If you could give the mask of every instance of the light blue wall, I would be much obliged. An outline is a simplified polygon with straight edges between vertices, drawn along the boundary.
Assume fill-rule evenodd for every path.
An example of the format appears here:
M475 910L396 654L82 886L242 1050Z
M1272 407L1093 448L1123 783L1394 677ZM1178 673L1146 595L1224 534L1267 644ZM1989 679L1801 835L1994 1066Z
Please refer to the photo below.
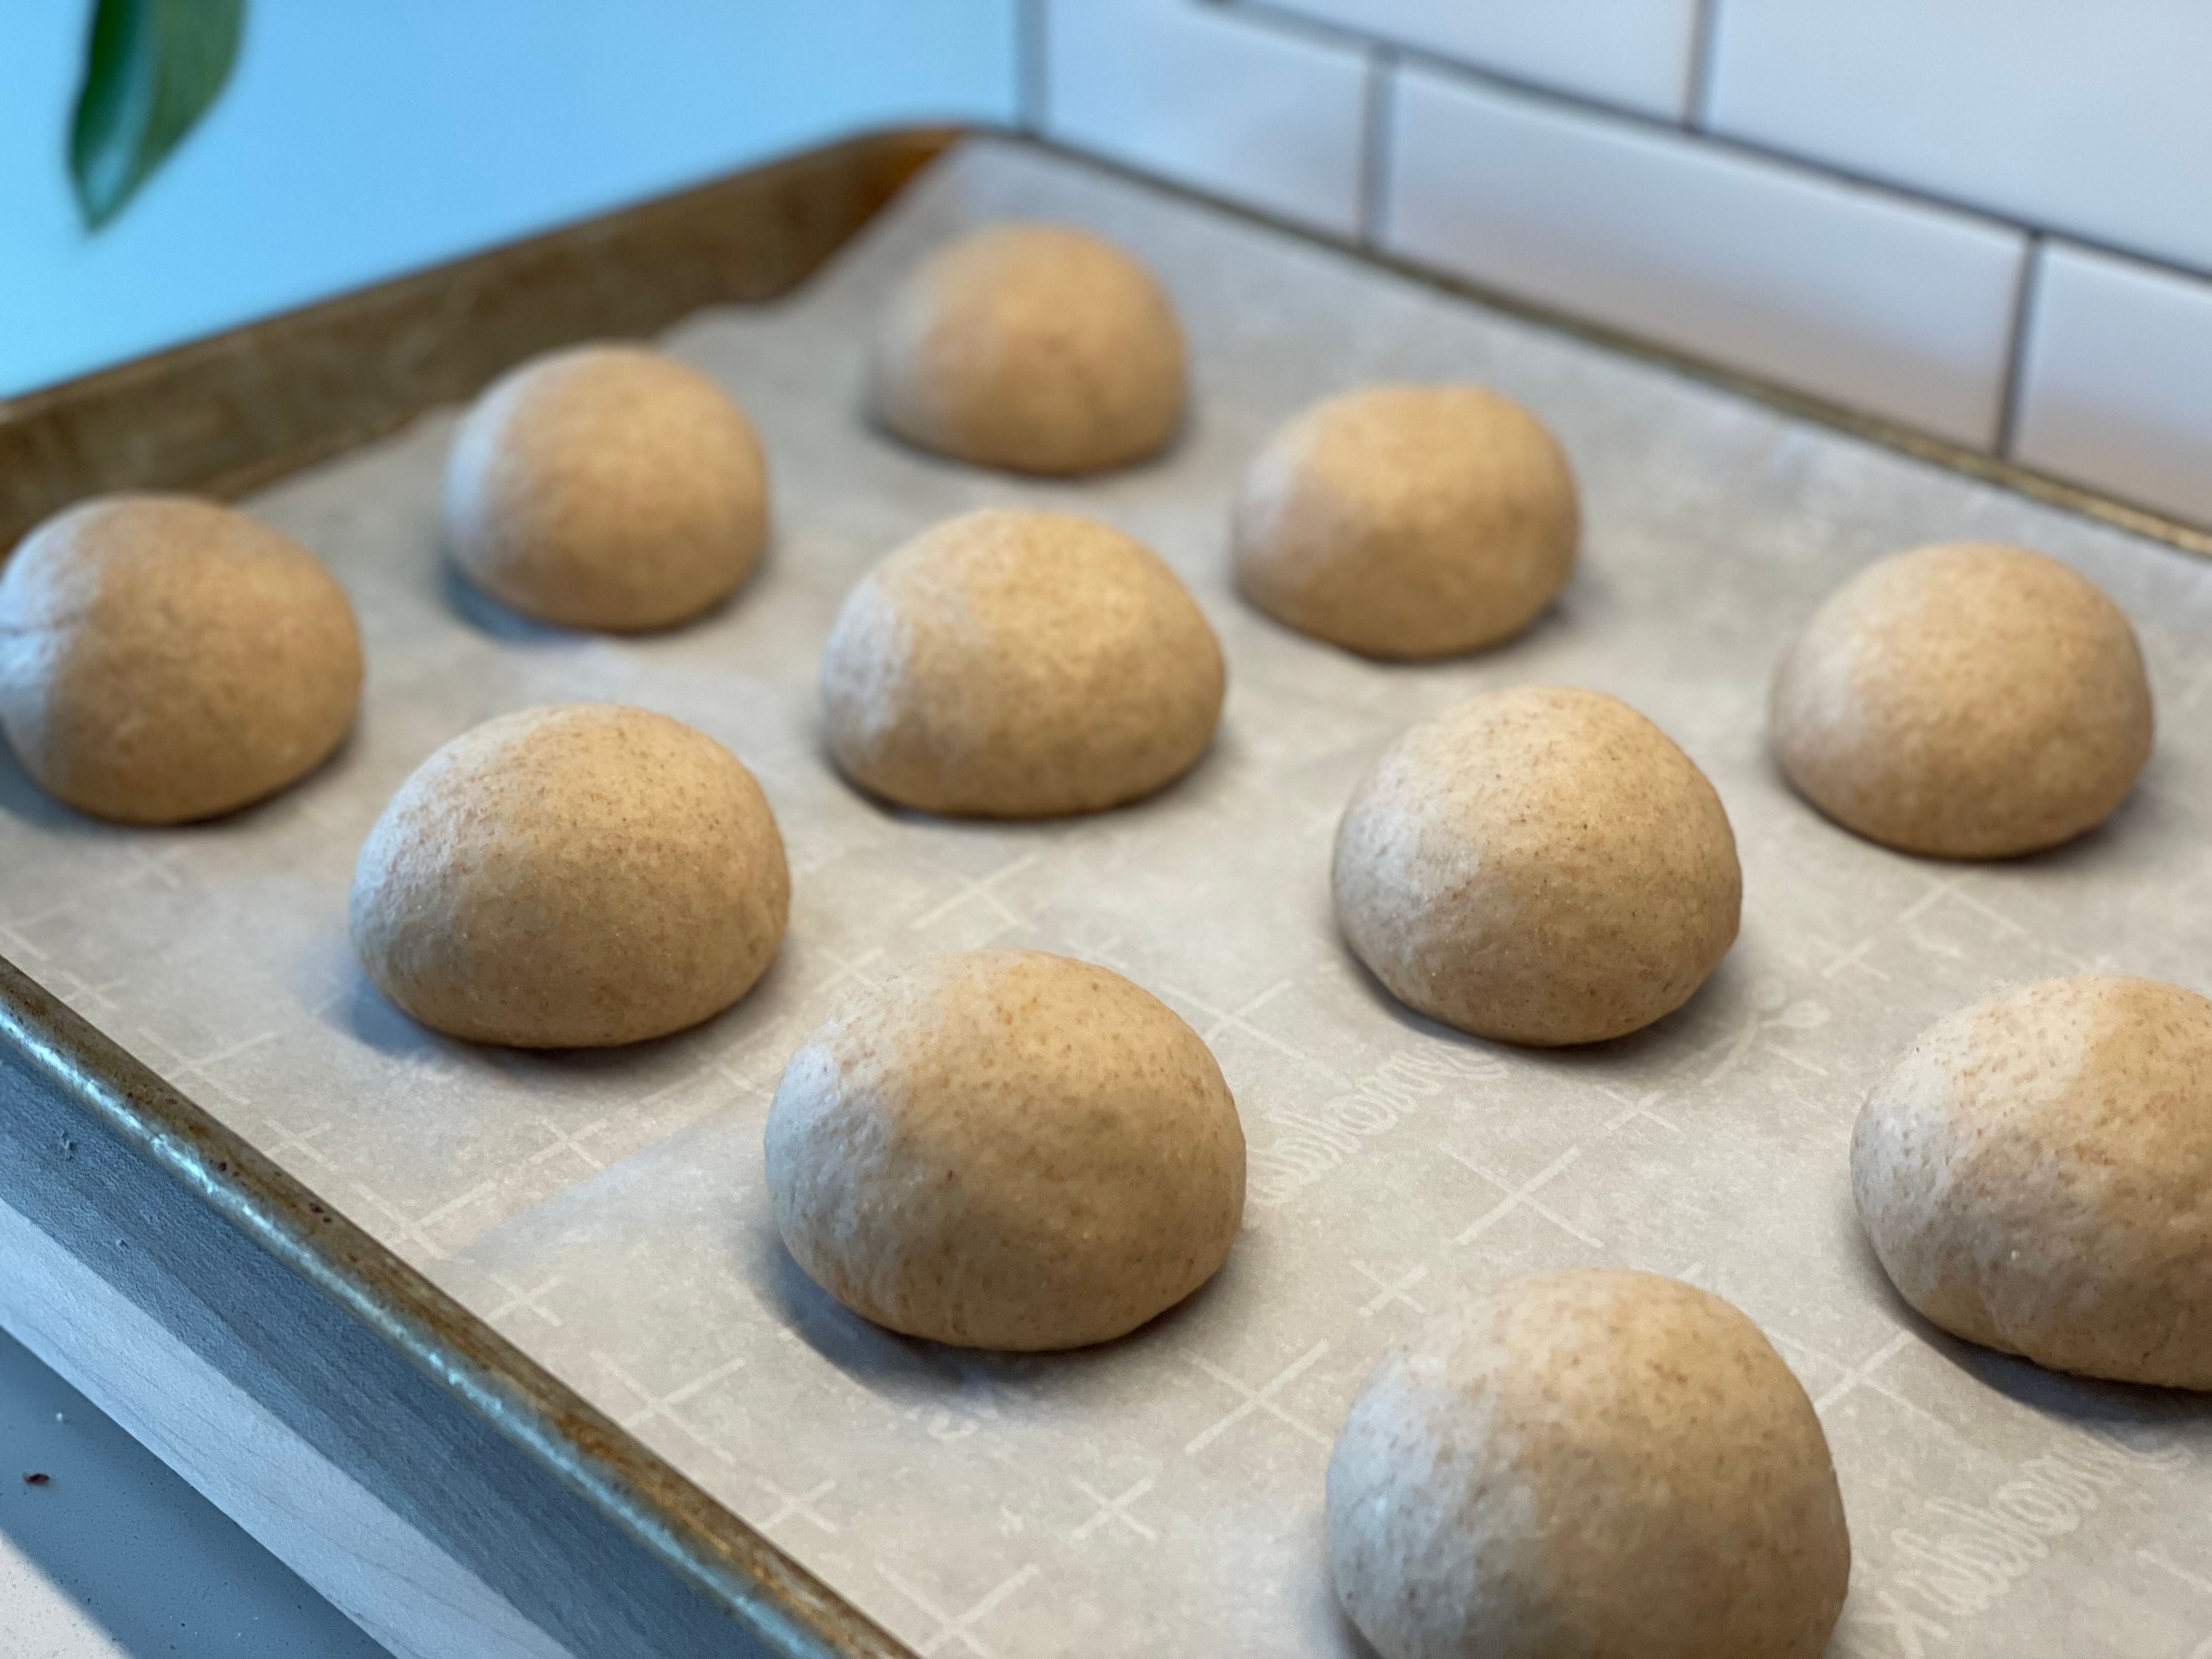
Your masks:
M0 10L0 396L9 395L849 131L914 119L1011 120L1016 92L1015 0L252 0L240 61L219 105L116 222L95 237L81 229L62 159L90 0L9 0Z

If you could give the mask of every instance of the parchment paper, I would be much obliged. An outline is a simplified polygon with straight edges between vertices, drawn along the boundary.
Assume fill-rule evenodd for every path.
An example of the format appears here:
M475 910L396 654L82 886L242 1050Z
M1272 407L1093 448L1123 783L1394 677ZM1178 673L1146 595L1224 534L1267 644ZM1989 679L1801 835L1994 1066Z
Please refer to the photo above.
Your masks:
M1920 1028L2008 980L2105 966L2206 987L2212 900L2212 567L1471 306L1289 238L1012 144L976 143L939 167L793 301L697 316L665 341L743 398L771 456L778 532L766 568L730 606L670 635L620 641L537 628L471 594L441 565L434 516L449 414L249 502L326 558L360 608L371 666L360 730L322 774L258 811L177 832L118 830L68 812L0 762L0 946L927 1655L1336 1655L1354 1648L1327 1590L1319 1517L1325 1456L1341 1411L1384 1346L1492 1275L1580 1263L1644 1266L1717 1290L1762 1323L1817 1400L1842 1475L1856 1558L1838 1656L2212 1656L2212 1401L2061 1378L1945 1339L1894 1299L1856 1228L1845 1146L1863 1091ZM1181 1010L1216 1049L1253 1146L1248 1226L1216 1283L1131 1340L1075 1355L1001 1359L890 1337L815 1291L780 1252L761 1185L760 1126L783 1060L845 993L916 957L992 943L1047 946L1116 966ZM492 714L544 700L630 700L695 722L759 774L790 844L796 892L788 939L769 978L736 1010L685 1036L622 1053L542 1056L464 1048L420 1030L368 988L343 939L346 887L359 842L390 792L437 744ZM1708 770L1731 812L1747 877L1742 938L1690 1006L1641 1036L1583 1053L1521 1053L1468 1041L1399 1012L1356 969L1331 926L1326 854L1346 792L1395 732L1477 689L1533 680L1601 687L1647 711ZM939 517L996 501L1092 513L1146 538L1185 575L1225 644L1232 686L1218 744L1192 777L1144 806L1068 823L992 826L890 813L848 791L819 755L814 679L819 643L842 592L874 558ZM2073 562L2115 594L2141 629L2160 704L2157 757L2111 824L2057 854L1996 866L1929 863L1853 840L1790 796L1765 755L1764 694L1778 650L1823 595L1865 561L1903 544L1972 536L2026 541ZM1525 399L1562 435L1585 491L1585 562L1554 615L1517 643L1443 666L1381 666L1292 636L1241 605L1226 581L1225 507L1238 470L1275 424L1315 397L1368 379L1466 376ZM856 418L860 343L890 281L962 227L1012 214L1089 224L1146 259L1172 289L1195 349L1194 416L1172 455L1121 476L1066 487L996 477L906 453Z

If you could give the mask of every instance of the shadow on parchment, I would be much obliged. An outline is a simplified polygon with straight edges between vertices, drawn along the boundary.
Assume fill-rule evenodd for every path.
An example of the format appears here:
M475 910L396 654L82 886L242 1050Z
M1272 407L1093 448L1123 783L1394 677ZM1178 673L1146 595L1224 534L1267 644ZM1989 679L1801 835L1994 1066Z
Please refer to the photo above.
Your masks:
M110 825L68 806L43 790L26 771L9 744L0 740L0 811L42 830L104 830L115 835L128 833L123 826Z
M1762 746L1764 779L1808 817L1838 836L1933 871L1979 868L2028 874L2071 872L2109 860L2117 847L2143 832L2142 826L2157 815L2180 811L2159 787L2169 766L2154 750L2134 787L2109 817L2068 841L2053 847L2005 858L1954 858L1901 849L1865 836L1827 816L1789 779L1771 742Z
M1353 1623L1332 1593L1330 1596L1330 1617L1343 1653L1349 1659L1382 1659L1381 1656Z
M874 1394L896 1394L924 1387L934 1395L967 1378L979 1378L1036 1394L1079 1390L1097 1383L1102 1368L1127 1362L1173 1341L1187 1322L1206 1319L1212 1303L1236 1293L1242 1252L1233 1246L1224 1266L1190 1295L1133 1331L1106 1342L1074 1349L1024 1352L963 1347L901 1334L879 1327L848 1309L810 1278L786 1249L765 1206L734 1244L744 1275L784 1321L817 1354Z
M2064 1421L2081 1430L2126 1442L2131 1433L2192 1427L2212 1437L2212 1395L2190 1389L2110 1381L2058 1371L1953 1334L1924 1317L1905 1299L1888 1276L1860 1221L1847 1182L1840 1201L1848 1212L1847 1233L1855 1242L1854 1261L1892 1317L1934 1354L1973 1382L2039 1413Z
M321 1010L324 1021L343 1035L387 1057L402 1058L435 1053L455 1058L466 1048L419 1023L384 996L349 951L344 988Z
M476 631L507 644L537 647L580 644L594 637L592 632L541 622L512 609L469 581L451 556L441 550L438 555L436 567L439 593L447 609Z
M1441 656L1397 657L1377 654L1328 640L1293 626L1239 596L1247 613L1285 643L1322 655L1347 659L1382 673L1412 681L1433 678L1437 671L1477 666L1485 671L1481 680L1460 685L1461 699L1526 681L1529 665L1521 659L1539 655L1550 645L1577 637L1581 629L1578 613L1586 599L1577 589L1588 573L1578 571L1561 591L1522 630L1503 640ZM1568 683L1581 683L1570 675Z
M325 1022L343 1035L390 1057L404 1057L433 1052L456 1060L471 1059L526 1076L531 1071L554 1068L566 1073L604 1076L614 1079L653 1069L671 1057L684 1058L693 1046L726 1044L744 1022L766 1023L775 1018L768 994L786 969L781 951L751 988L732 1005L690 1026L660 1036L597 1047L534 1048L471 1041L447 1035L417 1020L384 995L362 966L349 944L341 939L336 946L346 955L344 988L320 1011Z
M775 561L775 538L773 531L742 582L703 610L661 626L639 629L605 629L570 626L538 620L514 609L472 583L449 552L441 547L436 556L437 592L445 607L471 629L502 643L529 647L574 646L600 639L645 642L710 624L726 615L758 583Z
M1177 806L1200 807L1217 799L1224 784L1238 775L1244 746L1240 735L1225 719L1217 727L1206 749L1187 769L1143 794L1103 807L1029 817L934 811L907 805L877 793L840 765L831 750L825 726L818 714L810 722L811 753L817 764L861 803L887 822L928 829L978 829L1025 833L1042 839L1081 833L1100 822L1126 821Z
M1682 1044L1690 1029L1717 1016L1744 991L1743 973L1730 952L1685 1003L1652 1024L1621 1036L1584 1043L1551 1047L1525 1046L1476 1036L1420 1013L1401 1002L1355 953L1332 919L1329 924L1352 977L1379 1010L1411 1034L1476 1053L1516 1059L1567 1073L1631 1069L1656 1050Z
M279 811L295 792L313 787L316 781L341 763L359 741L359 715L330 752L307 773L267 794L222 813L176 823L155 824L132 823L105 818L82 811L50 794L30 775L8 744L0 740L0 812L38 829L112 840L246 824L263 815Z

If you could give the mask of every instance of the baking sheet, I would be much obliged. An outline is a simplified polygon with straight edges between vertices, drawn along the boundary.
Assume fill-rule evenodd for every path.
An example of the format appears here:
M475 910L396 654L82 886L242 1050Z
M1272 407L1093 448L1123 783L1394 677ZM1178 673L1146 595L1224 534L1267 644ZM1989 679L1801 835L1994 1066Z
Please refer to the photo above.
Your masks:
M695 317L665 340L747 404L771 456L777 532L767 565L732 605L673 635L618 641L537 627L472 595L440 562L434 514L450 413L259 495L248 506L328 560L362 614L370 669L361 727L331 766L286 797L219 823L168 832L103 827L50 802L0 758L0 948L927 1655L1343 1654L1358 1649L1330 1602L1321 1553L1322 1474L1340 1414L1383 1346L1493 1274L1580 1264L1633 1265L1692 1279L1758 1319L1819 1403L1842 1477L1856 1555L1838 1654L2212 1656L2212 1401L2056 1377L1945 1339L1894 1300L1854 1224L1844 1153L1865 1088L1923 1024L2009 980L2106 967L2211 988L2212 567L1466 303L1274 232L1010 143L975 142L940 165L794 300ZM1114 965L1169 1000L1208 1038L1237 1097L1251 1146L1251 1208L1228 1267L1187 1305L1104 1349L1020 1358L963 1353L877 1332L820 1295L780 1251L761 1184L760 1126L784 1058L846 993L921 956L992 944L1048 947ZM388 793L436 744L493 714L545 700L641 702L702 726L759 775L791 848L794 909L778 964L741 1006L688 1035L617 1053L532 1056L446 1042L385 1006L351 961L343 923L353 855ZM1670 732L1711 775L1732 816L1747 874L1743 935L1705 991L1651 1030L1589 1052L1521 1053L1462 1038L1391 1006L1340 948L1329 918L1328 839L1351 785L1395 732L1479 689L1523 682L1582 684L1623 696ZM813 684L819 643L849 583L894 544L946 514L1001 501L1090 512L1146 538L1184 575L1224 641L1231 689L1218 745L1194 775L1149 804L1077 822L990 826L887 811L847 790L821 758ZM1764 753L1764 690L1779 644L1838 581L1895 546L1963 537L2019 539L2065 557L2106 586L2136 620L2160 702L2159 752L2115 820L2066 850L1999 866L1932 864L1856 842L1791 798ZM1442 666L1372 665L1290 635L1241 605L1227 584L1224 507L1237 471L1277 422L1315 397L1364 380L1467 376L1526 400L1564 439L1585 492L1585 562L1556 611L1519 642ZM1194 417L1165 459L1073 486L996 477L904 452L858 421L859 343L887 285L927 247L971 224L1012 214L1088 224L1146 258L1173 291L1195 349Z

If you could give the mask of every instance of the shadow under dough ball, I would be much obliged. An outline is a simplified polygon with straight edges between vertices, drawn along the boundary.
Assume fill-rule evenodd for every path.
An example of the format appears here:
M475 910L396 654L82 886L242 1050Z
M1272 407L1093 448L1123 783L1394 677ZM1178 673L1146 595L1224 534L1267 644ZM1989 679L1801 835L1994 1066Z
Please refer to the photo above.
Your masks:
M960 1346L1009 1350L1062 1349L1105 1341L1133 1329L1191 1294L1222 1266L1239 1226L1245 1190L1245 1146L1233 1099L1205 1042L1168 1007L1124 977L1090 964L1038 951L983 951L930 961L862 994L811 1035L787 1064L766 1124L766 1176L779 1228L791 1255L814 1281L856 1314L896 1331Z
M790 890L784 847L768 803L750 772L720 744L681 722L641 709L603 703L532 708L492 719L442 746L408 779L379 817L360 853L349 903L352 943L370 978L393 1002L425 1024L462 1039L533 1048L611 1046L665 1035L704 1020L742 997L769 967L786 929Z
M820 677L829 746L838 766L861 787L900 804L940 813L1009 817L1047 817L1105 809L1155 792L1194 766L1211 743L1224 696L1226 668L1207 621L1173 572L1145 545L1104 525L1068 514L988 509L942 523L894 551L860 580L842 606L824 648Z
M655 629L693 618L735 591L754 568L768 535L768 492L763 453L747 416L709 375L646 349L594 344L541 356L509 372L477 398L459 427L449 457L445 494L446 536L453 561L471 582L520 612L559 625L615 631Z
M1387 750L1355 791L1339 827L1332 872L1338 921L1351 948L1394 995L1416 1011L1478 1036L1537 1047L1595 1042L1634 1031L1680 1006L1705 980L1735 939L1742 884L1732 831L1719 798L1699 769L1651 722L1618 699L1583 690L1528 687L1481 695L1409 730Z
M2066 1371L2128 1382L2212 1390L2212 1001L2173 984L2116 975L2082 975L2039 981L1965 1009L1923 1033L1865 1103L1853 1137L1850 1171L1858 1213L1899 1293L1923 1316L1956 1335Z
M1843 1504L1820 1421L1801 1385L1754 1324L1727 1302L1679 1281L1643 1273L1581 1270L1507 1279L1386 1358L1369 1377L1343 1422L1327 1473L1326 1516L1330 1565L1340 1601L1382 1659L1819 1659L1846 1598L1850 1551Z
M2149 755L2154 733L2151 695L2137 641L2126 617L2100 588L2054 558L2001 544L1947 544L1894 555L1864 569L1822 605L1778 670L1772 690L1771 722L1777 754L1790 781L1822 812L1858 835L1908 852L1959 859L2002 858L2057 845L2100 823L2122 803Z
M1522 632L1553 600L1571 574L1580 530L1576 485L1564 452L1540 421L1516 403L1474 385L1382 385L1363 388L1319 403L1282 428L1245 473L1233 515L1236 574L1242 592L1260 610L1297 631L1376 658L1426 659L1478 650Z
M1161 449L1174 434L1184 401L1185 349L1169 299L1144 266L1101 239L1062 225L1024 222L987 226L932 253L891 294L878 323L870 364L869 401L876 419L891 433L920 447L976 465L1040 475L1073 475L1126 465Z
M343 589L308 551L282 533L227 507L182 496L120 495L92 500L49 520L32 532L0 568L0 726L25 769L51 794L92 815L137 823L172 823L212 817L261 799L303 777L331 754L353 722L363 673L356 623Z

